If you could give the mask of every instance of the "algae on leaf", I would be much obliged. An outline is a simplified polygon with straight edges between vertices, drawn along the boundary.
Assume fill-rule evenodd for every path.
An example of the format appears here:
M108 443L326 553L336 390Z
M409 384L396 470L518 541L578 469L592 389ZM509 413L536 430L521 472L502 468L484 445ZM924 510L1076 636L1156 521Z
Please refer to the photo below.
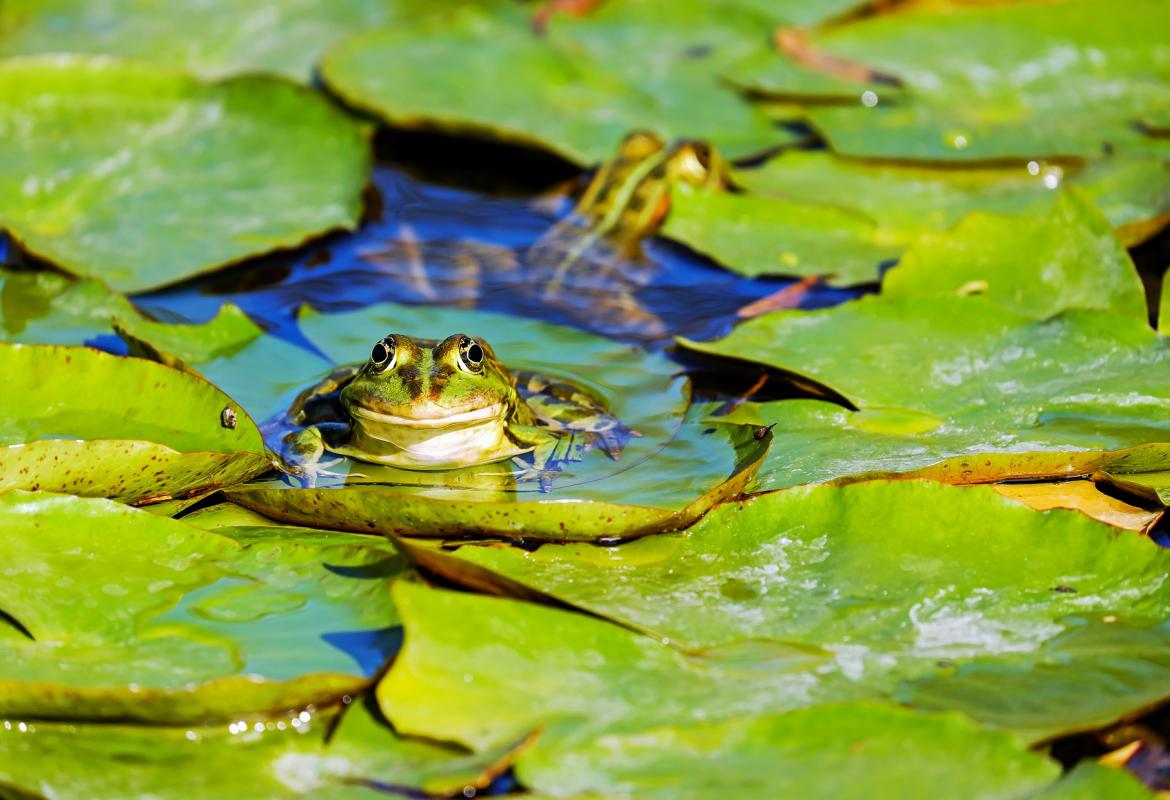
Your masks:
M34 489L113 498L138 503L182 497L245 481L271 468L258 427L237 403L199 377L145 360L113 356L87 348L0 344L0 372L10 377L0 400L0 489Z
M275 77L248 76L210 84L152 65L93 57L42 56L13 59L0 63L0 225L27 250L78 276L95 277L122 291L139 291L172 283L272 249L298 245L312 236L357 224L370 162L369 146L361 126L316 94Z

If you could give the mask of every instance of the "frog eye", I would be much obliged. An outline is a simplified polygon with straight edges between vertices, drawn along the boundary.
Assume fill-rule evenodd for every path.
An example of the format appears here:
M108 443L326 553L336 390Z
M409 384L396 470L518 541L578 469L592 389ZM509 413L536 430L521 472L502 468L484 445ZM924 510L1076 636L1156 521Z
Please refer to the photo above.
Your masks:
M482 346L474 340L468 337L461 337L459 341L459 363L461 367L467 371L477 373L482 370L485 355Z
M396 344L393 336L388 336L374 344L371 354L371 364L380 372L393 367L396 360Z

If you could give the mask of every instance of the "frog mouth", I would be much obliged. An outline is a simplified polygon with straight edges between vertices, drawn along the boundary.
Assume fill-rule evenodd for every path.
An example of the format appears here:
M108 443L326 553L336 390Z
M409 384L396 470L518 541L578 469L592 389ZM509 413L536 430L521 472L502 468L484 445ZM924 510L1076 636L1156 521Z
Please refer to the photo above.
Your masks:
M432 406L427 409L436 413L417 416L406 416L382 413L363 407L356 407L349 410L351 415L364 421L374 423L378 426L405 428L438 429L470 427L492 420L500 418L504 415L506 408L503 403L496 403L491 405L464 412L452 413L438 406Z

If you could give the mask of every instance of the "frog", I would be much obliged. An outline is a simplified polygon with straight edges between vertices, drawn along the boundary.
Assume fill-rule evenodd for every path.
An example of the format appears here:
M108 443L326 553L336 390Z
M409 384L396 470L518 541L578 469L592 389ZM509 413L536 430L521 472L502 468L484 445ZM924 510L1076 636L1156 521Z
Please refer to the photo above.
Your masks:
M639 435L611 414L603 398L588 389L554 376L533 371L509 371L486 340L462 333L451 334L441 341L392 332L375 341L367 362L342 365L296 397L286 415L286 424L297 428L284 436L280 451L286 471L310 487L341 458L325 461L325 453L408 470L443 471L512 461L516 480L539 480L542 492L550 490L553 478L570 462L580 461L588 451L598 447L616 462L630 438Z
M670 143L651 131L633 131L622 140L613 158L597 167L570 212L521 253L481 243L419 244L409 228L401 230L398 240L364 252L362 257L378 265L381 272L400 282L408 294L423 302L470 306L485 294L485 286L506 287L513 303L530 306L544 317L551 307L571 321L603 332L654 340L666 334L664 323L637 298L637 291L651 282L660 266L643 257L641 242L659 231L669 212L672 188L684 184L715 190L732 189L729 170L716 149L699 140L682 140Z

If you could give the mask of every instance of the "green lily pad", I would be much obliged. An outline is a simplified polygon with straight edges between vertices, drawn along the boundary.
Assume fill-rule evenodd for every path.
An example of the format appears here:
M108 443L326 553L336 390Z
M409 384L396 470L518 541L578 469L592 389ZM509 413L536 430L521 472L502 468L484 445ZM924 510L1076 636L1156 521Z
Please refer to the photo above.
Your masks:
M849 285L877 281L881 264L897 257L904 246L863 214L827 205L782 201L759 196L697 189L684 185L673 189L671 211L662 231L663 235L681 242L714 259L733 271L750 276L786 274L807 276L824 275L834 285Z
M682 342L692 350L773 366L830 389L858 409L852 412L820 405L769 404L758 419L733 417L731 422L777 422L778 445L762 468L755 489L767 489L858 475L859 465L867 475L917 474L957 483L985 482L1015 477L1053 477L1087 474L1104 467L1117 472L1158 471L1170 464L1169 384L1163 377L1170 350L1165 340L1134 317L1090 311L1067 311L1047 320L1032 320L994 306L983 297L891 298L871 297L819 312L779 312L749 321L716 343Z
M634 0L602 7L585 19L555 16L544 34L535 33L528 11L490 13L468 8L440 22L426 21L376 30L347 39L324 58L320 72L331 89L348 103L403 128L436 128L541 146L581 165L607 159L615 142L632 129L649 129L668 139L687 137L707 139L734 158L794 140L795 135L772 125L764 115L719 82L719 66L756 47L755 40L768 34L772 20L735 2L666 2L662 0ZM407 72L393 67L403 62L415 66Z
M432 743L401 739L358 704L345 711L337 725L337 714L332 708L316 715L296 711L273 718L241 720L226 724L178 728L101 723L9 722L0 729L0 787L17 788L34 797L145 797L180 800L235 795L273 800L302 797L377 798L379 785L454 795L466 786L483 788L489 775L506 767L510 754L505 751L474 756Z
M1065 193L1045 216L1028 218L972 213L949 232L924 235L904 254L896 267L883 276L882 295L891 298L981 294L992 302L1025 315L1043 318L1068 308L1099 309L1136 317L1144 322L1147 316L1145 293L1133 262L1108 223L1085 197L1074 191Z
M9 377L0 405L0 489L39 489L141 502L198 494L255 477L270 467L259 430L241 407L220 391L196 376L140 359L116 357L89 348L0 344L0 372Z
M539 727L549 728L555 722L577 723L574 733L582 738L606 731L636 731L659 725L732 718L794 708L808 704L808 680L796 668L784 675L778 658L773 674L690 658L654 640L596 618L507 599L436 590L399 581L391 592L407 629L404 647L375 691L382 710L398 733L456 742L481 751L516 741Z
M864 157L966 160L1059 156L1096 157L1109 150L1141 151L1149 142L1136 123L1170 103L1170 52L1162 33L1170 24L1167 6L1157 0L1138 0L1104 13L1098 0L1072 0L1062 3L1057 13L1046 3L983 4L957 7L927 6L891 14L880 14L822 30L811 37L813 48L901 79L907 90L898 101L810 108L809 117L838 153ZM789 96L804 94L804 74L779 53L768 86ZM813 84L808 90L815 96L822 88Z
M126 297L110 290L98 281L78 281L59 273L46 271L19 271L0 269L0 342L79 345L97 334L110 332L110 321L117 317L134 317L137 313Z
M270 72L308 83L317 60L329 46L350 33L389 23L411 10L421 13L428 4L389 0L342 0L325 4L310 0L287 0L275 6L255 0L203 3L194 6L160 5L149 0L115 0L98 4L75 0L14 0L7 2L0 23L0 57L49 53L109 54L157 62L212 78L243 72Z
M1076 764L1070 772L1048 790L1035 796L1039 800L1095 800L1102 797L1114 798L1118 800L1149 800L1153 795L1140 783L1136 777L1124 769L1106 766L1091 760L1083 760Z
M1041 212L1050 207L1059 195L1053 188L1074 185L1094 200L1127 245L1135 245L1157 230L1156 222L1170 213L1170 163L1163 158L1118 156L1094 160L1083 166L1035 162L1006 166L989 165L961 168L953 166L868 161L842 158L827 151L787 150L757 168L736 170L735 181L751 192L796 202L829 204L863 213L883 227L897 230L899 240L910 241L925 231L947 229L973 210L1001 213Z
M684 420L689 394L686 382L677 376L677 365L662 356L563 327L488 312L385 304L343 314L302 314L300 330L330 362L306 352L291 361L267 358L270 337L261 337L235 355L198 365L201 372L245 402L254 414L282 417L292 397L329 373L335 364L366 361L372 342L392 331L438 340L459 331L484 337L509 369L535 369L586 386L607 400L616 416L642 435L629 441L617 462L594 450L554 480L550 491L542 492L536 483L514 483L506 467L492 479L489 470L471 470L475 474L410 472L348 459L331 468L345 479L320 481L318 489L292 488L278 480L242 487L231 495L233 501L276 519L299 525L319 525L353 531L435 536L471 535L565 539L621 538L686 526L714 503L740 492L766 451L768 438L755 439L753 430L735 428L708 433L709 426Z
M44 56L12 59L0 64L0 130L10 131L0 142L0 224L28 250L77 275L101 278L119 291L137 291L160 286L274 249L298 245L315 234L356 225L369 169L370 152L361 127L317 95L275 78L251 76L210 84L156 66L91 57Z
M359 691L384 660L397 619L386 588L386 579L404 570L403 560L385 541L341 542L329 547L283 539L242 542L108 501L38 493L10 492L0 495L0 515L13 558L0 599L0 609L17 625L0 630L0 713L13 717L127 719L174 723L235 719L239 716L330 703Z
M212 320L199 324L160 323L146 319L137 314L117 317L114 321L114 326L120 336L128 343L131 353L181 369L189 369L189 364L200 364L218 359L229 358L240 352L264 332L238 306L228 303L223 305Z
M1060 774L1057 763L1022 748L1012 737L983 730L957 715L927 717L894 707L858 704L820 707L781 714L686 727L665 727L625 734L613 734L551 752L542 749L523 761L518 777L526 785L551 797L711 798L717 796L880 798L928 797L943 794L951 798L1018 798L1047 787Z
M899 681L916 679L950 685L939 673L939 661L984 670L988 676L1013 676L1032 689L1013 694L988 677L986 695L953 690L956 701L930 703L931 709L959 708L973 716L1034 735L1101 725L1165 696L1167 663L1150 644L1166 636L1140 627L1161 622L1170 610L1170 596L1162 586L1170 555L1147 540L1065 510L1040 513L1006 499L986 487L958 488L935 482L885 481L789 490L715 508L687 532L599 550L586 545L544 545L532 552L509 547L465 545L441 561L432 554L427 567L451 579L491 586L486 570L508 580L497 589L508 592L512 583L640 631L689 652L713 659L751 643L762 651L783 646L830 654L827 662L811 662L809 680L845 683L847 694L887 695ZM1076 648L1062 645L1062 633L1111 614L1117 624L1105 627L1120 638L1106 646ZM1121 661L1136 674L1119 689L1106 679ZM1081 697L1076 703L1057 702L1080 686ZM467 577L454 557L475 565ZM893 534L875 536L874 520ZM1060 672L1069 661L1070 678Z

